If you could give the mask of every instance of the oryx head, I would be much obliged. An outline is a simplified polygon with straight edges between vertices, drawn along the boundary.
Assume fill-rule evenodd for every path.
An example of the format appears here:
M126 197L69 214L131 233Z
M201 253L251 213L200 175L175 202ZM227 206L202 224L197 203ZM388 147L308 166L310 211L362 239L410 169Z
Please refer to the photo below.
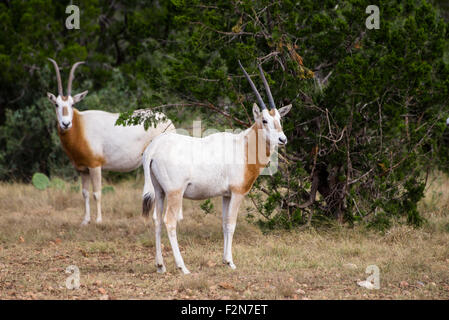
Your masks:
M290 110L292 106L291 104L283 107L278 110L275 105L269 86L265 78L264 73L260 64L258 66L262 80L264 84L270 107L270 109L268 110L257 89L248 74L239 61L238 62L245 76L249 82L256 96L261 109L259 109L258 105L254 102L253 111L254 119L260 129L261 128L265 139L273 145L284 145L287 143L287 139L283 131L281 123L281 117L285 116Z
M58 86L58 95L56 98L54 94L47 92L47 95L50 101L55 104L58 121L59 128L63 131L69 130L72 126L73 112L73 105L77 103L83 99L87 95L88 91L87 90L72 97L71 93L72 83L74 76L75 69L81 64L85 62L76 62L72 67L69 76L67 88L67 94L68 95L64 96L62 86L61 77L58 65L53 59L48 58L53 64L55 69L57 78Z

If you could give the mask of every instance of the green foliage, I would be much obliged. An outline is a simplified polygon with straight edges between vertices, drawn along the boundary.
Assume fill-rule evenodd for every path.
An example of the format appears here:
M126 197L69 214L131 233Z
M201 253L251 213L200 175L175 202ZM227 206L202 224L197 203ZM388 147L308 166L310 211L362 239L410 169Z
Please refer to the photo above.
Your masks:
M81 30L67 30L64 26L66 3L54 0L12 1L0 2L0 180L20 179L28 181L35 171L72 180L78 176L60 146L53 105L46 99L46 92L56 92L55 72L46 57L55 58L61 67L63 80L67 78L71 64L81 59L88 62L77 70L73 93L89 90L87 97L77 106L80 110L93 109L122 113L117 125L144 123L147 128L155 123L152 117L132 117L135 110L151 108L163 112L179 126L189 127L187 120L202 118L203 128L244 128L252 122L251 107L255 98L237 63L239 58L252 76L258 74L256 62L262 62L278 108L291 102L294 107L282 123L290 144L282 151L279 172L272 176L259 178L252 192L261 224L270 227L293 228L308 222L309 214L313 215L312 222L338 219L353 223L363 221L386 228L392 218L401 218L416 226L423 222L416 205L422 197L427 172L436 166L449 173L449 134L444 123L449 93L449 67L448 24L438 16L448 17L447 1L352 0L336 1L325 0L275 1L268 0L238 1L219 0L212 3L196 0L156 1L77 1L81 11ZM378 3L382 24L379 30L366 30L366 6ZM317 181L316 197L307 208L301 207L314 195L312 181ZM115 180L130 176L122 173L109 173L108 178ZM257 77L253 77L259 89L262 85Z
M257 58L266 57L264 66L278 107L291 102L295 106L283 123L289 141L285 156L296 160L281 164L280 171L271 178L258 180L254 201L261 216L261 223L270 227L281 226L289 228L306 223L307 212L352 223L366 220L382 229L389 226L389 218L404 217L408 223L418 226L423 222L416 205L422 197L427 168L434 161L443 126L444 107L447 102L449 67L444 57L448 46L448 27L427 1L388 1L380 4L382 25L380 30L367 30L365 24L367 1L343 1L336 9L334 1L269 2L263 1L231 3L219 0L214 6L203 6L197 1L176 2L174 24L178 31L188 25L187 37L178 35L165 80L173 93L182 93L183 100L213 105L229 111L232 118L250 122L247 116L254 97L244 95L251 92L237 65L239 58L252 74L258 74L254 64ZM317 179L318 199L311 189L313 179ZM312 197L316 198L306 210L300 206ZM265 190L262 198L257 190Z
M64 154L57 144L59 139L53 127L55 120L54 110L42 105L46 103L44 99L40 99L35 105L14 112L11 110L6 110L6 121L0 128L0 170L0 179L15 178L28 180L34 172L38 171L50 174L50 168L54 167L57 168L65 162Z
M70 187L70 191L75 193L79 193L80 189L81 189L79 184L75 184L77 185L71 185Z
M53 177L50 182L50 186L51 188L61 190L65 190L66 185L65 181L59 178L55 177Z
M210 199L208 199L206 200L200 204L200 208L206 213L204 214L209 214L213 212L214 206Z
M445 223L447 224L444 224L443 229L445 232L449 233L449 223Z
M50 185L50 181L48 177L45 174L41 173L35 173L32 178L32 183L36 188L40 190L44 190L48 188Z
M102 193L103 195L109 193L113 193L115 192L115 188L114 187L110 185L105 185L107 186L103 186L102 189Z
M46 99L46 92L55 93L57 87L53 66L45 58L50 57L56 59L61 68L64 91L70 67L75 61L86 60L86 65L81 66L77 71L73 85L75 93L89 89L89 95L77 106L80 110L91 109L123 112L130 109L147 108L154 101L169 101L164 96L163 81L160 77L164 64L160 61L165 54L159 47L158 39L168 33L171 4L149 4L144 1L111 2L82 0L75 3L80 7L81 30L66 30L65 23L67 3L54 0L38 0L28 1L14 0L0 4L0 180L16 179L29 181L33 173L38 171L72 180L77 174L61 147L56 131L56 118L53 105ZM154 86L155 82L161 85Z
M391 222L389 217L384 212L380 212L382 213L375 214L367 226L369 229L373 229L378 231L383 232L390 228L391 226Z

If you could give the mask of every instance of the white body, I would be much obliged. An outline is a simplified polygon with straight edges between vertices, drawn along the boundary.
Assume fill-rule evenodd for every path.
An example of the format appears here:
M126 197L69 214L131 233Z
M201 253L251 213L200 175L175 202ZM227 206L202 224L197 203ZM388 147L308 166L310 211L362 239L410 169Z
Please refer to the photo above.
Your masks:
M93 195L97 205L97 223L102 223L101 202L101 170L124 172L129 172L141 166L143 150L151 143L152 139L161 133L176 129L170 121L161 121L156 128L151 127L146 131L143 125L127 126L118 126L114 124L120 115L96 110L80 112L73 108L73 114L70 129L62 130L60 126L58 130L63 148L82 177L82 192L85 203L85 216L81 224L86 226L90 221L89 185L92 181ZM163 114L158 114L156 118L161 118ZM71 133L74 137L70 138Z
M142 155L144 150L155 137L161 133L174 130L174 127L171 122L165 122L154 128L150 128L146 131L143 125L129 126L114 125L119 116L119 114L93 110L91 111L79 112L82 117L84 125L85 133L88 138L90 147L95 154L104 158L103 170L107 170L121 172L128 172L137 169L142 163Z
M143 194L143 214L147 216L155 205L153 217L156 228L156 264L159 272L165 272L165 267L163 263L160 240L164 199L168 199L163 220L166 226L177 267L185 273L190 273L185 266L179 250L176 234L176 222L182 218L182 198L198 200L219 196L223 196L223 219L224 249L223 262L231 267L235 268L232 257L232 240L236 224L238 209L244 197L250 190L254 182L267 163L272 152L277 145L286 143L286 138L280 126L280 117L288 112L291 106L283 107L279 112L275 109L259 111L258 107L254 104L253 111L256 123L250 128L238 134L222 133L213 134L204 138L197 138L171 133L163 134L153 140L145 151L143 158L143 164L145 175L145 184Z
M152 172L164 190L184 190L183 196L188 199L201 200L218 196L231 196L231 186L237 186L243 183L245 166L243 162L238 163L239 159L243 160L245 143L243 137L248 132L243 132L240 134L216 133L203 138L199 138L171 133L162 135L156 139L146 151L144 159L148 159L150 153L152 153ZM230 150L225 146L233 146ZM230 151L234 149L233 156Z

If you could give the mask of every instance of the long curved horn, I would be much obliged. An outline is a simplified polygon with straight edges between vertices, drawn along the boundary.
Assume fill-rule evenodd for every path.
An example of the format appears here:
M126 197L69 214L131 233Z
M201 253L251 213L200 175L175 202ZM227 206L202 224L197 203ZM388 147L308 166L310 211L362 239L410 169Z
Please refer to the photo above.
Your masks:
M266 106L261 97L259 91L258 93L257 89L246 71L242 65L239 59L238 62L245 76L249 82L253 90L256 95L258 101L261 107L261 109L266 109Z
M58 86L58 94L59 96L63 96L63 92L62 85L61 77L58 65L55 60L54 60L50 58L46 58L53 63L56 73L57 80Z
M268 83L264 75L264 72L260 64L258 65L262 80L267 94L270 107L270 109L274 109L276 108Z
M78 65L86 63L83 61L79 61L81 62L76 62L72 67L69 76L67 88L67 96L70 96L71 94L72 82L74 78L74 74L75 70L78 66Z

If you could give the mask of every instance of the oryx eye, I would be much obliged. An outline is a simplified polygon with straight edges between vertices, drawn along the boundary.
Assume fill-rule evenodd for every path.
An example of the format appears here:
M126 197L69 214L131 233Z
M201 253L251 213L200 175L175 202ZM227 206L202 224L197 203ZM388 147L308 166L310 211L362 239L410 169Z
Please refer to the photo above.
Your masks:
M269 123L266 121L268 120L263 119L262 123L263 122L265 124Z

